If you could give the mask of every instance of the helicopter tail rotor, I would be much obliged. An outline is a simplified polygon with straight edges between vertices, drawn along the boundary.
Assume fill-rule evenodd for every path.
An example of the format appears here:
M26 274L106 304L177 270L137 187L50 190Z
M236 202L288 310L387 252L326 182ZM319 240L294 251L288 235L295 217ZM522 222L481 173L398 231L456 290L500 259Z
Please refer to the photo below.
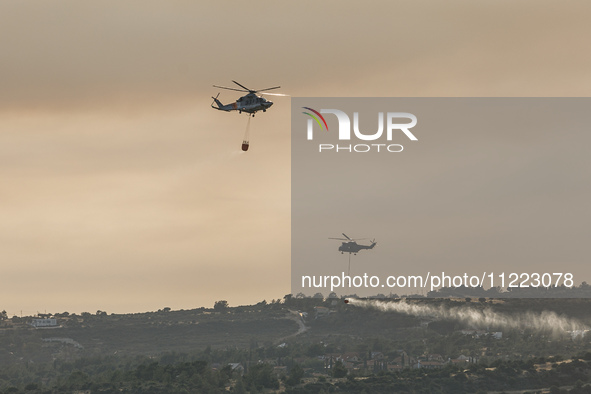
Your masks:
M212 99L214 100L211 105L212 107L213 108L220 109L223 105L218 99L218 98L220 94L219 92L214 98L212 95ZM214 105L215 102L217 104L217 108Z

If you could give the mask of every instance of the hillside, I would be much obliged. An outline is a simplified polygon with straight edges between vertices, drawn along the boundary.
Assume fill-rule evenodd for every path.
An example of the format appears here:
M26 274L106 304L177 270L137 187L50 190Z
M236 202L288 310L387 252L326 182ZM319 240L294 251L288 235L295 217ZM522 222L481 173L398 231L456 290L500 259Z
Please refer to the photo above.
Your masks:
M241 366L251 379L255 365L269 379L261 387L274 388L278 377L286 379L301 367L301 376L290 382L305 378L314 393L313 385L331 377L348 376L369 377L383 373L405 376L414 370L439 369L447 371L441 376L431 373L431 379L439 379L469 366L482 375L477 379L484 379L487 366L511 365L528 373L549 360L591 359L591 335L585 335L587 327L591 326L591 299L506 299L502 300L430 299L392 299L380 304L363 300L347 305L341 299L301 298L287 296L282 300L248 306L230 307L224 302L216 303L215 307L173 311L168 308L154 312L131 314L83 313L79 315L62 313L41 316L44 322L55 319L56 326L34 328L30 323L38 316L5 318L0 323L0 362L5 368L0 374L0 390L34 384L38 387L62 387L66 378L72 380L67 387L84 387L92 382L116 380L126 384L137 379L147 365L164 369L158 373L167 374L167 368L189 368L199 375L211 370L214 375L203 375L202 380L214 379L220 385L236 385L240 376L223 369L228 365ZM519 380L519 387L531 387L548 381L545 371L535 372L545 378L539 381ZM470 316L494 318L482 322L461 318L469 312ZM372 384L384 385L389 379L375 377ZM357 390L350 382L339 387ZM558 367L551 363L547 367L554 372ZM409 387L397 380L396 387ZM569 330L573 324L583 329ZM589 370L585 361L580 367Z

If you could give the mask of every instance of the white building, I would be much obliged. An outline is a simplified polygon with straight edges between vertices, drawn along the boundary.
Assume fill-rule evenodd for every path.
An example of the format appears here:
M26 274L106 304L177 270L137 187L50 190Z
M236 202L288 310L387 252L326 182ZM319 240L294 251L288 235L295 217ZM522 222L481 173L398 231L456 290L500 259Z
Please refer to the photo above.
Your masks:
M30 324L34 327L50 327L57 326L57 320L55 319L33 319L31 323Z

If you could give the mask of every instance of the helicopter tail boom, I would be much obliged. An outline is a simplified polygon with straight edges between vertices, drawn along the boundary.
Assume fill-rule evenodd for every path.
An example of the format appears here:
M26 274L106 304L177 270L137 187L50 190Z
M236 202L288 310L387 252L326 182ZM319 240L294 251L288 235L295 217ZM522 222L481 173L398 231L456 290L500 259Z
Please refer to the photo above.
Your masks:
M212 96L213 100L214 100L211 105L212 108L220 110L227 111L227 112L233 109L231 104L229 105L225 105L219 101L217 97L219 96L219 94L215 97ZM214 101L217 106L217 108L215 105L214 107Z

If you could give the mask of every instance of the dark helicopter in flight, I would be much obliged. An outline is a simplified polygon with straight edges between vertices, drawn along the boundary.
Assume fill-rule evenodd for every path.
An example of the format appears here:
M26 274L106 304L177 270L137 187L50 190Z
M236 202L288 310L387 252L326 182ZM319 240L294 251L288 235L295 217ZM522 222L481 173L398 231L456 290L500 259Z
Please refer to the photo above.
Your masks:
M225 105L218 100L219 94L215 97L212 97L217 107L212 104L212 108L228 112L233 111L237 111L240 113L245 112L254 117L255 113L259 111L266 112L274 103L256 94L259 93L263 95L288 96L284 94L274 93L261 93L264 92L280 88L280 86L257 90L250 89L235 81L231 81L243 89L232 88L214 85L213 86L217 88L248 93L247 95L240 97L237 101Z
M280 88L280 86L273 87L257 90L250 89L235 81L231 81L243 89L232 88L214 85L213 86L217 88L248 93L238 99L234 102L228 104L224 104L218 100L219 94L215 97L212 97L214 101L212 102L211 107L217 110L228 112L233 111L244 112L250 115L249 116L247 126L242 145L242 150L247 151L249 147L249 135L250 119L255 116L256 112L261 111L266 112L274 103L261 96L257 96L257 92L262 95L289 96L285 94L275 93L267 93L267 91ZM215 102L217 106L213 106Z
M377 243L376 244L375 239L371 241L371 245L359 245L356 241L362 239L352 239L343 233L341 234L346 238L328 238L333 239L344 241L338 249L342 254L346 252L350 254L353 253L355 256L360 250L369 249L373 249Z

